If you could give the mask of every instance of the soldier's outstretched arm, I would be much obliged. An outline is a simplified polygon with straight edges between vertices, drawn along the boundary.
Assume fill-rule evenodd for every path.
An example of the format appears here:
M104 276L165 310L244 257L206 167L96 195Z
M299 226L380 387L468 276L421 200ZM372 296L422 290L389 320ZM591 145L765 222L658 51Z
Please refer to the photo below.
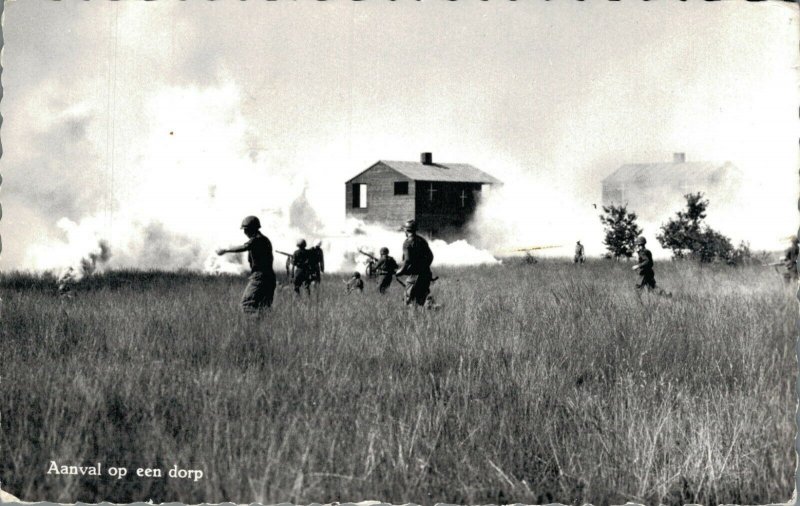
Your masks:
M248 243L238 246L233 246L226 248L220 248L216 250L216 255L223 255L227 253L239 253L244 252L248 250L249 245Z

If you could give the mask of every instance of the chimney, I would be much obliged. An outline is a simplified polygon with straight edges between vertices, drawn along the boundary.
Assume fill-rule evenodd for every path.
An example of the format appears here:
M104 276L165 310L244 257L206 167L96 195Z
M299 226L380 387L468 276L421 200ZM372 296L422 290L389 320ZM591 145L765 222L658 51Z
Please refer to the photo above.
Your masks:
M422 164L427 165L431 165L433 164L432 157L432 153L430 152L422 152L421 155L420 159Z
M679 152L681 153L674 153L673 156L673 163L685 163L686 159L685 153Z

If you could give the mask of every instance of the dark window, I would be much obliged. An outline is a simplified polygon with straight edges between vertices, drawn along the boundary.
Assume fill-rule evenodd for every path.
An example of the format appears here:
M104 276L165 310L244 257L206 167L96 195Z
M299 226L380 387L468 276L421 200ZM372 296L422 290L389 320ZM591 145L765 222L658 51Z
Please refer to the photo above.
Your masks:
M394 185L394 195L408 195L409 193L409 187L408 182L395 182Z
M367 184L362 184L356 183L352 185L352 197L353 195L352 206L354 208L359 208L363 209L367 207Z

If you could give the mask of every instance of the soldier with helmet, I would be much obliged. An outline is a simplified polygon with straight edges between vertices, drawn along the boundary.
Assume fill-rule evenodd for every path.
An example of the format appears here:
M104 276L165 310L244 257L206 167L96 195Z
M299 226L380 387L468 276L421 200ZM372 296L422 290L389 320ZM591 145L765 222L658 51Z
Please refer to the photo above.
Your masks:
M635 242L638 260L632 269L638 271L640 277L640 281L636 286L637 289L647 288L649 291L656 288L656 284L653 267L654 265L652 254L646 247L646 239L642 236L638 236Z
M314 245L309 251L311 262L311 269L312 283L320 284L321 280L321 274L324 273L324 256L322 248L322 240L317 240Z
M380 258L375 267L377 273L380 278L378 289L381 294L384 294L392 282L392 280L398 268L398 264L393 257L389 256L389 249L383 246L380 250Z
M403 264L396 276L407 275L406 281L405 300L406 304L415 303L420 306L424 306L428 295L432 279L431 266L433 259L433 255L426 240L417 234L417 223L413 219L405 222L403 229L407 237L403 245Z
M294 292L299 295L301 286L305 287L306 292L310 295L310 286L313 280L312 262L313 262L311 250L306 249L306 242L303 238L297 241L297 249L292 256L292 263L291 276L294 281Z
M783 260L786 271L783 276L786 283L790 283L798 280L798 269L797 262L800 255L800 248L797 236L792 236L790 239L790 246L785 251Z
M276 284L276 278L273 269L273 256L272 245L269 239L260 232L261 225L259 219L255 216L246 216L242 222L241 228L249 239L244 245L217 249L217 255L222 255L228 253L236 253L247 252L251 273L241 299L242 310L247 314L259 314L261 310L270 308L273 301Z
M357 290L363 293L364 283L359 272L355 271L349 280L345 282L346 284L346 291L349 295L353 290Z

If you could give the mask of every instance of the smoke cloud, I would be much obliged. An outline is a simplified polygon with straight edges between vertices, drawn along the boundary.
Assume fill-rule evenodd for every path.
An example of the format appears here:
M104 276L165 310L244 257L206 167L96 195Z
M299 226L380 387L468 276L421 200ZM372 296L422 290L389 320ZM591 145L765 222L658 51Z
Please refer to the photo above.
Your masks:
M322 239L329 271L358 267L357 247L388 247L399 259L403 233L344 220L343 182L379 159L414 160L421 151L433 151L435 161L471 163L506 183L485 193L466 242L431 241L438 266L492 262L521 248L553 245L535 255L569 257L579 239L590 256L602 256L601 180L624 163L670 161L672 152L686 152L688 160L731 161L743 171L742 193L729 201L711 198L707 222L720 232L757 249L777 249L796 228L798 119L789 104L797 103L797 12L778 5L755 6L722 2L712 5L609 8L545 4L450 5L436 2L412 4L367 10L358 3L239 3L224 12L236 30L219 30L219 6L147 3L48 4L15 2L7 5L4 55L3 142L4 269L75 269L104 241L112 255L100 266L240 272L248 268L241 255L215 256L214 249L246 241L238 226L245 215L258 215L276 250L293 251L297 238ZM663 219L640 223L656 255L658 227L681 206L663 211Z

